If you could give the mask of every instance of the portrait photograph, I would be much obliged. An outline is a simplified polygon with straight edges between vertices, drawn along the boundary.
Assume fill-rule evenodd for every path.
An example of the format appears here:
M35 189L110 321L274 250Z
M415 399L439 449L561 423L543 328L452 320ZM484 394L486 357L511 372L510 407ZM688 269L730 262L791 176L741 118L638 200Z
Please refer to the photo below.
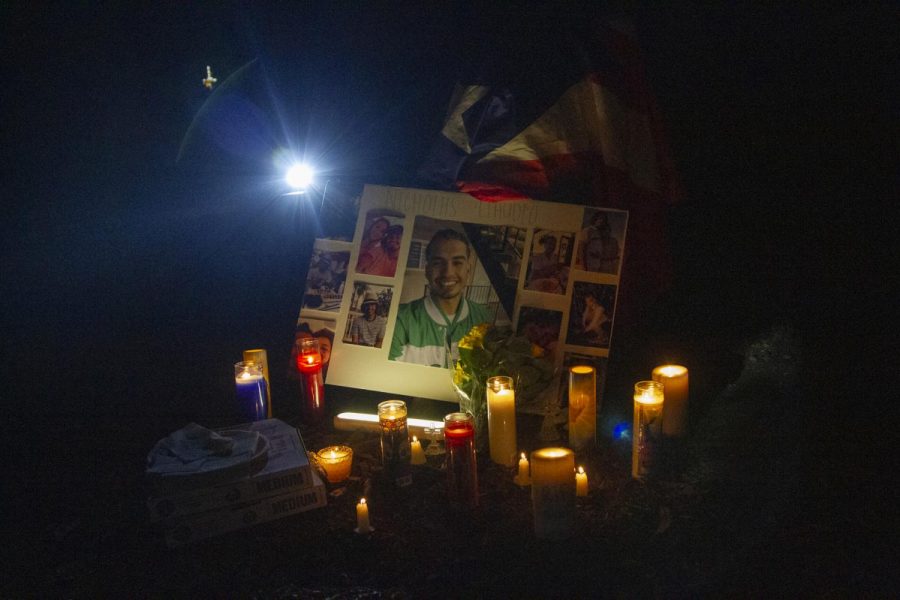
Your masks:
M386 334L387 321L393 297L393 287L357 281L353 285L353 290L343 339L343 343L375 348L382 348Z
M516 329L517 333L524 336L532 343L541 347L544 351L552 356L556 354L563 318L563 313L559 311L533 307L521 307Z
M330 240L319 239L315 242L308 269L303 298L302 309L309 309L328 312L335 312L339 310L344 289L350 257L350 243Z
M403 232L404 215L400 212L384 209L371 209L366 216L366 222L360 246L355 269L356 273L386 277L395 277Z
M389 360L431 367L449 368L458 355L458 341L476 325L483 323L510 323L507 314L477 251L472 238L480 239L480 228L469 224L441 220L419 215L414 222L411 247L405 270L403 286L389 353Z
M616 286L579 281L574 283L571 306L570 310L566 343L570 345L576 345L608 349L611 337L616 290Z
M536 229L532 238L532 247L530 257L528 273L525 288L529 290L557 294L566 294L570 267L574 250L575 233L541 229Z
M627 221L627 213L622 211L588 208L585 212L581 231L579 232L576 252L575 267L581 270L600 273L615 274L619 273Z

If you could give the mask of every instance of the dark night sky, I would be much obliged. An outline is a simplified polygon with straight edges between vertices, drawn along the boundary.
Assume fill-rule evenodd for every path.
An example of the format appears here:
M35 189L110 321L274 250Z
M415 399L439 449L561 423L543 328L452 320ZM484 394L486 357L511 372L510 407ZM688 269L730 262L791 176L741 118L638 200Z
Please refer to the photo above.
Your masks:
M501 53L541 70L546 46L539 42L581 18L531 9L528 18L512 17L502 9L479 12L455 5L371 8L351 3L280 4L263 8L240 4L62 5L42 10L6 2L0 11L3 76L3 202L2 271L4 368L26 373L28 383L6 387L4 401L28 399L37 410L89 413L185 411L185 402L204 402L202 374L230 364L245 346L285 347L298 306L302 260L308 241L299 235L305 216L277 195L271 152L280 145L304 148L333 175L369 183L406 184L438 131L453 84L486 54ZM896 74L896 49L887 8L858 8L827 12L684 8L630 9L688 197L671 219L679 290L707 306L735 306L711 315L709 327L734 327L741 333L793 315L796 282L828 271L825 259L809 261L801 246L814 237L808 228L834 228L813 206L867 201L854 179L878 181L891 167L873 152L887 119L886 85ZM255 59L233 86L260 108L255 117L230 121L228 106L211 106L200 82L209 63L220 81ZM859 157L859 167L849 167L847 156Z

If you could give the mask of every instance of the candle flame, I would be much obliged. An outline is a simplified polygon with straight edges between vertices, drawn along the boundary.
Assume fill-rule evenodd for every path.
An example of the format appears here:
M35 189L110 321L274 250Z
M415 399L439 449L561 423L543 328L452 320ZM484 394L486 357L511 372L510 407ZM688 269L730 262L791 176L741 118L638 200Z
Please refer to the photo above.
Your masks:
M584 474L585 472L583 467L581 466L579 466L577 470L579 474Z
M523 451L520 456L522 460L527 460L526 455Z
M684 366L676 365L666 365L659 368L658 372L667 377L673 377L681 375L687 372L687 370Z
M366 500L363 496L363 498L360 498L359 504L364 505L366 504Z
M412 438L412 442L417 442L418 440L417 441L417 436L413 435Z

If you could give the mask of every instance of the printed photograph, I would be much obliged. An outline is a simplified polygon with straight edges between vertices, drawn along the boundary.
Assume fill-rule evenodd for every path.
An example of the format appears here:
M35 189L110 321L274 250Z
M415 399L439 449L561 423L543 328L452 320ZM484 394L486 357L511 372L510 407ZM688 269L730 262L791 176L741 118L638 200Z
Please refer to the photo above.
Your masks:
M323 367L323 375L327 375L336 329L336 320L321 319L301 314L296 325L290 365L295 365L299 346L300 339L314 338L318 340Z
M534 233L528 274L525 287L530 290L548 293L565 294L574 247L575 233L536 229Z
M301 311L305 309L330 312L337 312L340 308L341 300L345 284L350 254L350 244L345 242L337 242L330 240L316 240L314 246L307 274ZM344 247L347 249L335 249Z
M458 342L473 326L483 323L508 324L510 311L505 306L492 283L498 279L506 279L506 271L496 271L493 277L488 273L472 238L481 240L482 226L439 220L419 215L415 221L398 312L389 354L390 360L434 367L449 368L458 355Z
M521 307L516 331L528 338L530 342L539 346L550 355L555 355L559 341L563 317L563 312L533 307Z
M570 345L578 345L602 348L608 348L612 329L612 317L614 309L616 286L610 285L585 282L575 282L573 289L566 343Z
M353 292L344 335L342 339L344 343L377 348L382 348L393 294L393 287L357 281L353 285Z
M386 209L372 209L367 214L355 271L359 274L365 274L386 277L395 277L403 232L404 214Z
M599 209L586 209L583 224L583 228L579 234L575 264L576 268L586 271L613 274L618 274L620 268L627 217L627 212Z

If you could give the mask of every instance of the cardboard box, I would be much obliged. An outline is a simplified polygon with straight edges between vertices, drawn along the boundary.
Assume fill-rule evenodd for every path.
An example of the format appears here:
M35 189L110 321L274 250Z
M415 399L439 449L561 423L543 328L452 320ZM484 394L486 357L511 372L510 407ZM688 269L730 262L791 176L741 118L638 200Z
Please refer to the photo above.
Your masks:
M297 429L278 419L269 419L226 428L230 430L248 430L257 431L268 439L269 449L267 461L264 467L255 474L211 486L149 497L147 504L152 522L200 513L219 508L231 507L253 501L297 488L310 488L313 484L313 473L303 441Z
M325 486L316 473L312 474L312 486L296 487L276 495L233 506L166 520L161 522L167 544L173 548L226 533L325 506L327 502Z

